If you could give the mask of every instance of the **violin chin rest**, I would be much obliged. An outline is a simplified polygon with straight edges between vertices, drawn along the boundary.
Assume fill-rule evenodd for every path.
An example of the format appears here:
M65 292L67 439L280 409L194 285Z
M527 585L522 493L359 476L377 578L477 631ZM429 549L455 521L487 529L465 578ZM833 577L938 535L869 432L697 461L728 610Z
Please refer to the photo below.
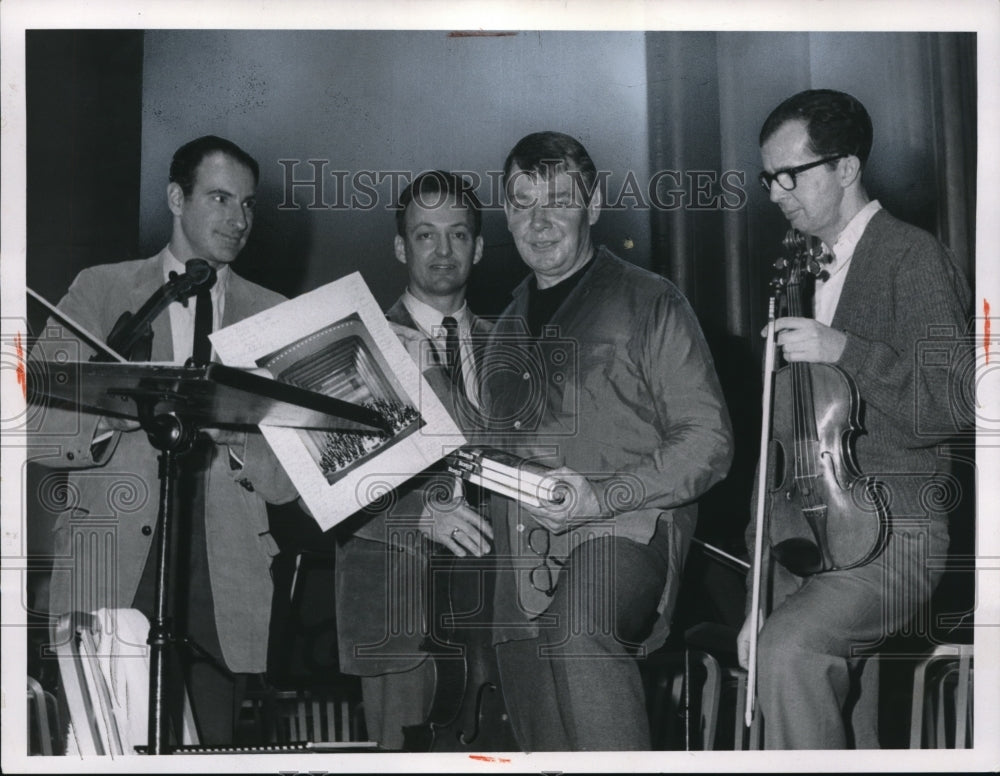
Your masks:
M779 563L793 573L799 576L807 576L823 571L823 558L820 549L816 543L807 539L799 537L795 537L784 540L773 546L772 550Z

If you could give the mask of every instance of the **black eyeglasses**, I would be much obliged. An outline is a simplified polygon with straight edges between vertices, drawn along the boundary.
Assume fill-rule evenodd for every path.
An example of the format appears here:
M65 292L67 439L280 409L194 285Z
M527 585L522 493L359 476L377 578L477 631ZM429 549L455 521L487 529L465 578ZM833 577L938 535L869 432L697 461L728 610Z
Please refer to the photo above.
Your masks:
M556 558L549 556L550 542L550 533L544 528L536 527L528 533L528 546L535 554L541 557L541 563L530 570L530 583L535 589L549 597L553 596L555 591L555 576L552 568L547 561L551 561L555 565L560 567L564 565Z
M778 170L773 173L761 172L758 177L760 184L765 191L770 193L773 182L777 182L781 188L787 191L795 190L796 184L796 176L801 173L824 164L844 158L848 154L839 154L819 159L812 162L797 166Z

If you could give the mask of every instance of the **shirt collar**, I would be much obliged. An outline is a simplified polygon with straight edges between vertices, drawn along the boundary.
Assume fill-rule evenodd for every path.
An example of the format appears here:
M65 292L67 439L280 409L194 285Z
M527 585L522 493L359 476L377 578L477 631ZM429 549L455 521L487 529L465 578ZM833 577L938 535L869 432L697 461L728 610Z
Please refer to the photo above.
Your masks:
M435 331L441 327L444 314L435 308L418 299L407 289L403 295L403 303L418 327L427 334L432 336ZM466 327L469 314L467 302L463 301L462 306L456 311L450 314L458 323L460 327Z
M173 271L179 274L183 274L186 270L185 264L179 261L172 253L167 246L163 251L163 270L162 272L165 283L169 280L169 273ZM225 264L216 269L216 280L211 289L211 295L214 303L223 295L227 285L230 272L229 264Z
M882 208L878 200L872 200L865 205L851 220L838 236L836 242L832 247L824 245L825 249L832 255L834 264L844 265L853 255L854 251L872 217Z

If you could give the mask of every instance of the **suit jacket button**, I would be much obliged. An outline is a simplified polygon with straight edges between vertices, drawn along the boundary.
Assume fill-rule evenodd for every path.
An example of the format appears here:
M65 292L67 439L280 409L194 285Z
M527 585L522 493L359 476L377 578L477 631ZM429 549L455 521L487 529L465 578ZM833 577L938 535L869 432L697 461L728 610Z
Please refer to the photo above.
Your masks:
M145 536L150 536L152 533L152 528L148 525L144 525L141 529L141 533Z

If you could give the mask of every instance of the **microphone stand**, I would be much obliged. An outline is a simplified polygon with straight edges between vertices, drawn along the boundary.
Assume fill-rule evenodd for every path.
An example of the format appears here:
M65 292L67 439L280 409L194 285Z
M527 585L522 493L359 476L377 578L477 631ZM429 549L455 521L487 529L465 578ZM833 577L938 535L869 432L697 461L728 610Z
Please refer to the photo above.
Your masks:
M160 452L158 463L159 491L155 561L154 611L147 641L150 648L148 745L138 750L150 754L169 754L168 717L164 709L166 678L166 650L174 644L169 597L173 547L178 537L175 488L179 458L190 451L201 427L250 427L266 423L287 427L328 430L392 431L383 419L368 408L213 362L201 367L183 367L146 364L87 362L39 362L51 379L46 382L29 385L29 401L36 402L45 397L68 403L87 411L136 417L152 446ZM123 407L122 399L133 399L136 409L134 414Z
M155 566L154 611L147 640L150 650L148 745L144 751L149 754L168 754L168 718L164 710L164 690L166 678L166 650L173 642L168 596L173 544L177 537L175 491L179 458L191 450L202 426L256 427L263 423L287 427L392 433L392 428L382 417L368 408L217 363L188 367L131 363L29 288L29 293L90 342L98 345L111 362L40 362L51 380L41 385L28 384L29 401L36 402L48 397L90 412L132 415L121 404L128 399L135 401L135 415L152 446L160 452L158 463L159 491ZM184 638L182 643L204 653L192 640ZM198 273L191 273L195 282L202 282ZM171 279L175 284L186 276Z
M173 412L155 414L152 401L138 401L138 418L153 447L160 451L158 472L160 481L156 545L156 572L154 594L154 615L151 621L147 643L150 647L150 682L148 732L148 754L163 754L167 745L168 717L164 710L164 692L166 668L166 650L171 641L172 623L167 607L168 571L171 567L174 524L174 487L177 471L177 458L190 451L197 437L198 429Z

